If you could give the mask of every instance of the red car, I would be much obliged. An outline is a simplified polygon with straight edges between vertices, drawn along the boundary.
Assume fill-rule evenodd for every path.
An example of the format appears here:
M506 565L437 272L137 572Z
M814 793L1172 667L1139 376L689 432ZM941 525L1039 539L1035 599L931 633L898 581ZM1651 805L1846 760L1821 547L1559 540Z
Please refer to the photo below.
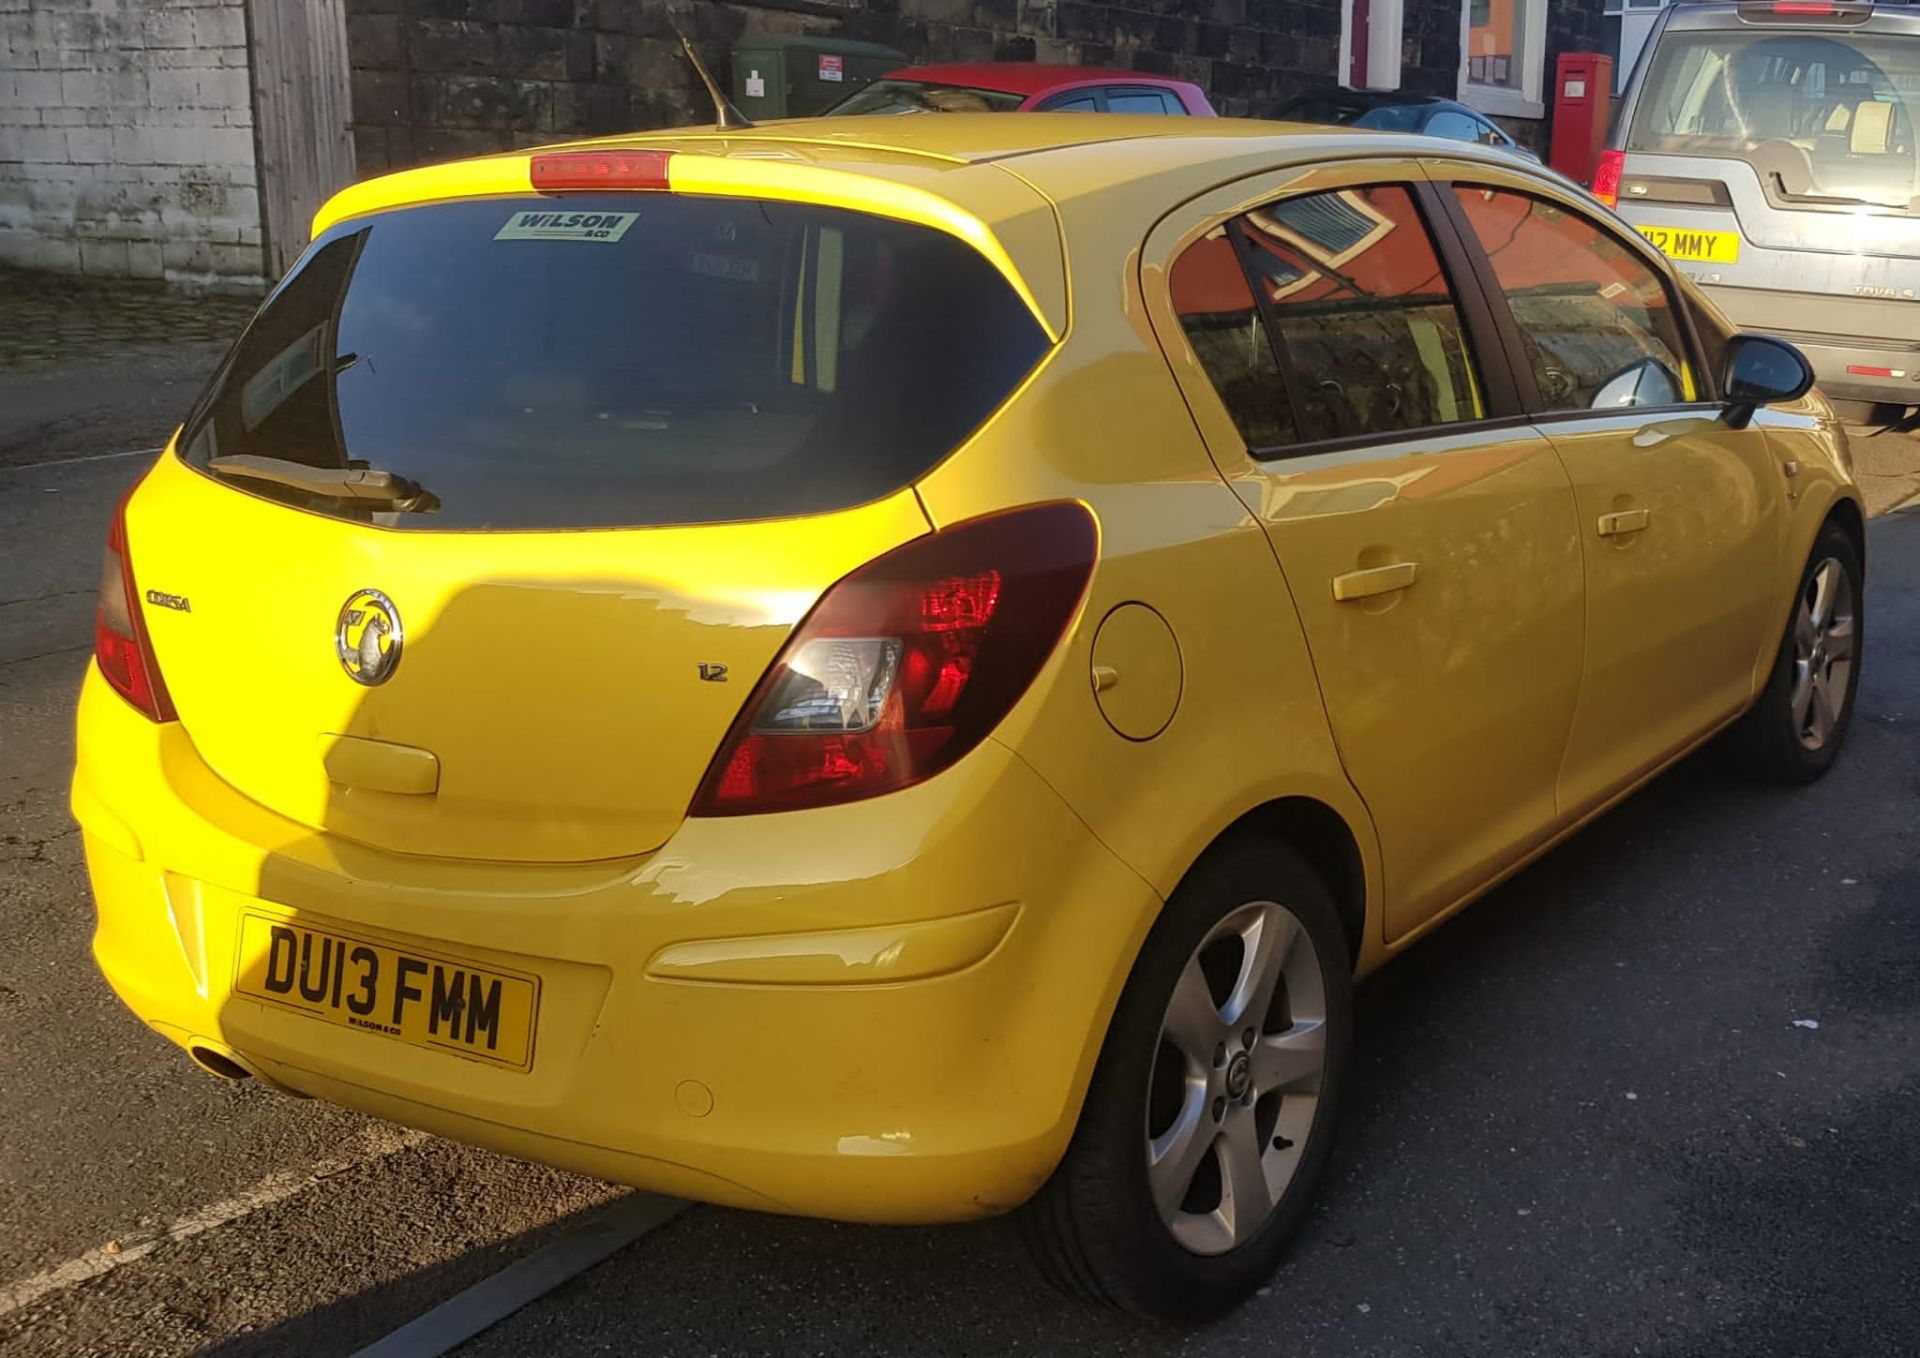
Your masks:
M825 116L927 112L1073 111L1215 117L1215 112L1201 89L1191 82L1131 71L1067 65L1009 62L1001 63L962 63L912 67L892 72L827 109Z

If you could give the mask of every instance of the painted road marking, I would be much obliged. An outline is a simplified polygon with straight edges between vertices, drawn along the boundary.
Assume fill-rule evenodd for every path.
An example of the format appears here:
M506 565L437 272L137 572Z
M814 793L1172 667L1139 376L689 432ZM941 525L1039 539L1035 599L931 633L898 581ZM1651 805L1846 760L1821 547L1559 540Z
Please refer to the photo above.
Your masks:
M351 1358L437 1358L594 1266L647 1233L673 1219L692 1204L682 1200L636 1191L583 1215L546 1244L355 1353Z
M276 1171L235 1196L200 1209L180 1219L161 1234L111 1250L103 1245L53 1268L0 1287L0 1317L27 1306L51 1294L92 1279L153 1253L164 1245L196 1236L288 1199L318 1181L379 1160L428 1140L426 1133L377 1124L366 1128L356 1147L337 1156L326 1158L303 1170Z
M133 449L106 453L58 458L39 462L15 465L0 465L0 473L42 470L70 465L141 456L154 456L164 451L164 445L147 448Z

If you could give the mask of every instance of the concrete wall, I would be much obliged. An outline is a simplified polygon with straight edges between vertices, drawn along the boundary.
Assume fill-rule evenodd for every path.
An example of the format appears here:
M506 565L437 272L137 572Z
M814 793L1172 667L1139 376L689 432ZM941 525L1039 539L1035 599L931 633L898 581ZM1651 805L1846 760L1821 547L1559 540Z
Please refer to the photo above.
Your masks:
M0 262L96 275L162 279L184 286L247 287L261 284L263 271L244 0L0 0Z

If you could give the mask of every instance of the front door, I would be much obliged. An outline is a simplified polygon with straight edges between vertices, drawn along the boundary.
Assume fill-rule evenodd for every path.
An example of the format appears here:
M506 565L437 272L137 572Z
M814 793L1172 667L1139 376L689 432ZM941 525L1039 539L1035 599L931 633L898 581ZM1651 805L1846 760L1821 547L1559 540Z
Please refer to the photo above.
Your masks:
M1458 184L1449 189L1467 231L1486 251L1491 287L1503 297L1512 318L1518 376L1573 483L1586 576L1587 662L1558 797L1563 815L1581 814L1739 711L1752 695L1757 659L1778 636L1780 618L1768 591L1776 576L1783 478L1762 428L1730 429L1712 399L1713 383L1672 289L1637 239L1550 197L1490 183Z
M1516 396L1482 297L1455 291L1427 227L1419 168L1375 164L1307 173L1287 193L1247 208L1244 187L1219 191L1155 233L1167 265L1168 317L1157 320L1170 353L1189 346L1199 364L1176 362L1198 422L1225 474L1266 528L1290 586L1343 762L1375 821L1384 863L1388 937L1400 937L1544 840L1555 820L1555 786L1580 683L1583 619L1581 557L1573 492L1555 451L1516 414Z

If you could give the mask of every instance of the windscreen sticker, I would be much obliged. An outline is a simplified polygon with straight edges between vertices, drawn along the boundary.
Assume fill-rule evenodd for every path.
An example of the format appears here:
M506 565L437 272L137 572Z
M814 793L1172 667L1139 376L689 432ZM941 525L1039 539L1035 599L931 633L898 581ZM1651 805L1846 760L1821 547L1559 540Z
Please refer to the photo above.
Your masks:
M584 240L608 242L618 242L639 216L638 212L612 213L523 211L515 213L495 235L494 240Z

